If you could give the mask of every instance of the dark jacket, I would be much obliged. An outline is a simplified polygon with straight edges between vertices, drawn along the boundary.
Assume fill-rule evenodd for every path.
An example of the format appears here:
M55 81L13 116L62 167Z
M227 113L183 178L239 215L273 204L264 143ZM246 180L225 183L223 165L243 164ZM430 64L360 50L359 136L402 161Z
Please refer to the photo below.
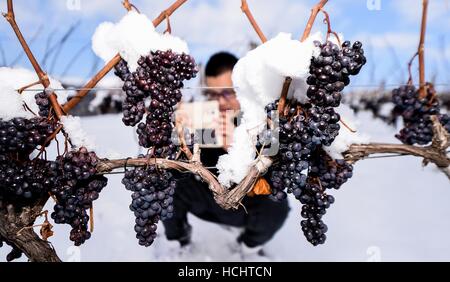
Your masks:
M275 202L267 196L244 197L242 203L245 208L241 207L237 210L224 210L216 203L211 192L206 183L202 182L198 177L190 174L181 175L174 197L174 214L172 218L164 221L166 235L169 240L179 240L187 235L190 227L187 221L187 213L189 212L204 220L227 225L239 227L244 227L244 231L238 239L250 247L254 247L265 243L270 240L283 224L287 216L289 209L287 200L279 202ZM201 154L202 158L202 162L205 167L214 167L220 155L226 152L222 149L203 149Z

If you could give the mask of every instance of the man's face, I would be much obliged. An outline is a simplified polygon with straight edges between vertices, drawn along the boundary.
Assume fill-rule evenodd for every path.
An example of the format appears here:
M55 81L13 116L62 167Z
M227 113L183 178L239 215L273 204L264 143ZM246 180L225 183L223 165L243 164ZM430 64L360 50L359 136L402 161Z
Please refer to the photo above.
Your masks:
M221 110L239 110L240 108L239 103L236 97L234 90L229 88L233 86L231 77L232 71L227 71L217 76L206 76L206 86L214 88L206 91L207 98L211 100L218 100Z

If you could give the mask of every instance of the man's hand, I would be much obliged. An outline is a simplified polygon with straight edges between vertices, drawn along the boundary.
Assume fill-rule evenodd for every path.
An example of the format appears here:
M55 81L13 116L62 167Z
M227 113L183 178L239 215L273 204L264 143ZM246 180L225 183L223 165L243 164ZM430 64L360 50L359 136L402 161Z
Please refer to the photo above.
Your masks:
M220 129L222 135L223 145L224 149L228 149L228 148L231 144L233 140L233 134L235 127L234 120L236 116L237 116L239 112L238 110L229 109L227 110L220 111L220 119L219 123Z

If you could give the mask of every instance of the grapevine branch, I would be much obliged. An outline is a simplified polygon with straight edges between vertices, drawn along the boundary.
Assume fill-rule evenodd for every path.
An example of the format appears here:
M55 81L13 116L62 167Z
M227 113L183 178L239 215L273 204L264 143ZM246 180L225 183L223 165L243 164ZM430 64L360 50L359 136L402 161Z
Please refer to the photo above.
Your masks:
M105 159L101 160L97 167L98 173L108 173L115 169L128 166L132 167L143 166L154 164L163 169L172 169L184 172L189 172L200 176L208 185L218 205L225 209L238 209L241 205L241 201L253 187L258 178L263 175L272 164L275 159L260 155L254 162L245 178L236 187L229 189L220 184L215 175L202 165L199 159L199 146L194 144L194 152L192 161L186 162L155 158L144 158L111 160ZM0 211L0 236L21 250L33 261L60 261L50 244L46 241L39 238L30 227L41 213L42 207L48 199L48 195L38 200L34 205L17 211L11 206L4 208ZM373 154L384 153L394 153L419 157L424 159L424 164L433 163L450 178L450 160L446 153L450 143L450 136L442 126L436 117L432 117L434 136L431 146L422 147L399 144L388 144L376 143L351 145L348 151L344 153L345 160L352 163L362 160ZM64 105L63 109L54 108L56 114L61 115L76 106L79 102L120 60L120 55L118 54L78 92L76 97ZM41 82L46 89L49 85L49 80L38 64L20 32L15 21L12 4L12 0L8 0L8 12L5 16L12 26L27 55L32 63ZM302 42L308 37L315 19L328 0L321 0L313 9L302 37ZM153 21L154 26L159 25L164 19L170 15L187 0L178 0ZM242 0L242 9L247 16L263 42L267 39L258 33L259 28L249 10L246 1ZM288 76L285 81L281 94L280 104L285 103L291 80ZM426 0L424 0L424 13L426 14ZM422 26L424 32L425 16ZM422 46L423 48L423 38L421 37ZM54 99L57 106L56 95Z
M424 147L400 144L387 144L377 143L369 144L351 145L349 149L345 154L345 159L350 162L355 162L363 159L372 154L387 153L392 153L404 155L410 155L423 158L424 164L433 163L450 179L450 159L447 155L447 150L450 145L450 135L441 124L436 116L432 116L433 126L433 139L431 145Z
M48 88L50 85L50 81L46 73L45 73L36 59L24 37L15 19L15 15L13 5L13 0L7 0L7 6L8 12L3 14L5 18L10 24L18 39L23 49L34 69L40 81L44 88ZM59 119L62 115L61 107L58 102L54 91L51 91L49 97L51 105L54 110L56 115Z
M344 154L344 159L350 163L355 163L368 157L373 154L388 153L394 154L409 155L423 158L424 164L433 163L450 179L450 159L447 155L447 150L450 146L450 135L442 125L436 116L432 116L433 126L433 139L431 145L424 147L400 144L373 143L367 144L352 144ZM190 163L174 161L163 159L155 159L154 163L158 166L165 169L174 169L185 172L190 172L200 176L209 186L217 203L224 209L237 209L241 205L241 201L249 191L251 191L257 179L264 174L272 164L274 160L266 156L259 156L250 169L246 177L234 189L228 189L220 184L212 173L205 168L198 162L190 162ZM126 164L130 166L143 166L148 165L148 159L142 158L140 159L104 160L98 165L97 170L102 173L109 172L114 169L123 167Z
M128 1L130 0L124 0L122 3L124 7L127 11L132 11L130 10L135 9L136 12L140 13L139 9L133 4Z
M262 43L266 43L267 39L254 18L249 8L248 4L246 0L241 0L242 6L241 4L241 8L242 12L244 12L255 31L258 35ZM292 78L286 76L283 86L278 105L278 111L280 115L281 115L284 109L290 85L292 81Z
M39 238L32 228L25 228L32 226L48 199L48 195L41 197L35 205L22 208L20 211L15 211L12 207L8 207L5 214L4 208L0 212L0 233L9 243L22 251L32 261L60 261L53 248L45 241ZM39 79L39 81L49 93L49 99L52 107L58 119L62 116L62 111L54 91L49 88L50 84L50 80L39 64L26 41L15 19L14 9L12 0L7 0L7 6L8 12L3 15L10 24L18 39L23 49L34 69ZM24 231L17 235L18 231L24 229Z
M210 171L203 167L201 163L197 162L185 162L156 158L152 159L144 158L136 158L134 159L103 160L99 163L97 167L98 173L106 173L118 168L129 167L146 166L150 164L155 165L160 168L165 169L172 169L180 171L189 171L195 174L200 176L209 186L214 195L215 198L220 204L221 200L219 196L225 194L225 188L220 185L217 181L216 178Z
M186 0L178 0L172 4L169 8L161 12L159 16L155 19L153 21L153 25L156 27L160 24L165 20L167 16L171 16L178 8L186 2L188 1Z
M116 54L108 63L83 86L82 89L77 92L77 95L73 96L70 101L69 101L63 105L63 108L64 112L69 112L90 92L91 88L95 87L99 81L105 77L114 66L120 62L121 58L119 54Z
M263 43L267 41L267 39L266 37L257 23L252 14L249 8L248 4L246 0L241 0L241 8L242 12L244 12L255 31Z
M55 251L47 241L40 239L30 226L34 224L49 196L45 194L39 201L33 205L25 207L19 212L15 212L12 206L5 211L5 209L0 210L0 235L10 244L19 249L32 261L60 261ZM12 0L7 0L7 4L8 12L4 14L5 19L9 22L17 37L24 51L32 65L45 91L49 91L49 99L56 116L58 119L80 102L81 98L87 95L89 89L94 87L121 59L119 53L78 92L76 97L61 107L57 101L57 97L53 89L50 88L50 81L47 75L42 69L29 47L18 26L15 17ZM164 15L170 15L187 0L179 0L162 13ZM154 26L159 25L164 18L160 16L153 21ZM46 141L50 143L51 139ZM56 137L55 133L52 138ZM56 132L60 131L61 127ZM22 231L18 234L21 229Z
M426 95L427 91L425 81L425 65L424 50L424 46L426 31L427 12L428 8L428 0L423 0L422 5L423 6L422 11L422 15L421 28L419 45L418 49L419 67L419 79L420 85L419 94L420 98L425 98L427 94Z
M302 42L306 40L310 34L312 28L316 18L318 14L322 9L328 1L329 0L320 0L320 2L314 6L311 12L310 18L309 18L306 26L300 41L302 41Z
M434 137L431 146L423 147L400 144L373 143L367 144L352 144L344 154L345 160L350 163L355 163L368 157L374 154L387 153L416 156L424 159L424 164L433 163L450 179L450 158L446 155L446 151L450 144L450 136L436 118L434 118ZM256 181L260 176L264 175L266 171L272 164L274 160L265 156L260 156L250 168L246 177L234 189L228 189L220 184L212 173L197 162L183 162L164 159L152 159L151 163L156 165L164 169L173 169L198 175L206 182L211 190L218 205L225 209L238 209L242 200L249 191L251 191ZM126 164L129 166L147 166L149 162L147 158L106 160L101 161L97 167L98 173L106 173L118 168L122 168Z
M101 174L110 172L116 168L146 166L150 164L155 165L162 169L171 169L183 172L189 172L199 176L207 183L214 196L214 198L218 205L225 209L238 208L242 199L253 187L259 176L265 173L272 163L272 161L267 157L261 157L254 162L254 164L245 178L235 188L230 190L220 184L217 180L216 176L207 169L199 162L186 162L157 158L153 159L143 158L110 160L104 159L97 166L97 172Z
M354 163L355 162L363 159L373 154L388 153L392 153L404 155L410 155L423 158L428 161L435 163L438 167L443 168L447 168L450 164L450 159L439 151L434 148L430 146L426 147L421 147L409 145L399 144L372 143L370 144L355 144L351 145L349 149L345 154L345 159L350 162Z
M36 59L28 45L15 19L15 15L13 5L13 0L7 0L7 6L8 12L3 14L5 18L10 24L25 52L40 80L44 87L48 87L49 83L49 80L46 74L42 69Z
M320 2L313 7L310 17L308 21L302 37L300 42L303 42L310 34L312 27L319 12L322 10L326 16L328 16L329 15L325 12L322 9L328 1L329 0L321 0ZM286 78L283 85L283 86L278 105L278 111L281 116L282 114L285 106L289 88L293 78L287 77ZM329 19L327 19L328 26L329 32L331 29L329 26Z
M69 101L63 105L63 111L67 113L72 109L89 93L91 89L95 87L99 81L105 77L107 73L108 73L119 63L121 59L120 54L116 54L98 73L87 82L85 86L83 86L81 90L77 92L77 94ZM157 18L153 20L152 24L156 27L164 21L166 17L171 15L183 4L188 0L178 0L169 7L169 8L163 11Z

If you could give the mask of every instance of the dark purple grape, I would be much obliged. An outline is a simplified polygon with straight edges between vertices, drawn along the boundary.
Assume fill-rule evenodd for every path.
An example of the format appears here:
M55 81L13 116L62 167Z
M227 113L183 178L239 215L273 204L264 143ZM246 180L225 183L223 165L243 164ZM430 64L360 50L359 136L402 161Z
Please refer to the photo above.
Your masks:
M440 114L440 105L438 99L436 99L433 85L427 82L427 95L423 98L420 97L419 90L412 85L405 85L393 90L392 93L392 101L396 107L393 110L393 114L401 116L403 118L404 126L396 136L401 142L410 145L418 144L419 145L427 145L432 141L433 135L432 122L430 117L433 115L437 115L444 127L449 131L448 125L448 121L444 115Z
M307 95L311 103L316 106L327 107L338 107L341 101L342 96L340 92L349 84L349 76L358 74L362 67L366 62L361 42L357 41L352 45L349 41L345 41L340 48L334 43L328 41L325 43L316 42L316 44L321 50L321 54L311 60L310 71L310 75L307 79L307 83L310 85L307 91Z
M116 75L120 77L124 82L123 89L126 95L126 98L123 104L123 121L126 126L133 126L139 124L137 130L140 145L146 148L162 148L170 145L173 128L172 116L174 111L173 108L181 99L182 95L180 90L183 86L183 81L195 77L198 71L197 65L192 57L186 54L179 54L170 50L166 51L155 51L146 56L142 56L138 61L138 66L135 72L129 72L127 63L122 60L116 67ZM150 101L146 112L145 101L148 97ZM147 111L147 116L145 122L141 122L143 117Z
M55 130L55 125L45 118L40 117L36 117L31 119L19 118L15 118L5 121L0 119L0 154L7 154L11 153L16 154L28 155L39 146L44 144L46 140Z
M133 202L130 205L130 210L135 214L135 233L140 245L148 247L152 244L156 237L157 224L160 220L164 220L172 217L173 211L173 196L176 183L174 177L168 170L158 169L153 164L146 167L139 167L132 169L126 171L122 182L129 191L133 192L131 197Z
M78 151L71 151L64 155L57 158L56 162L52 163L57 173L52 179L55 183L49 192L56 198L57 203L54 207L54 211L51 216L57 224L69 224L72 228L70 235L70 240L74 241L74 244L78 246L82 244L92 236L88 229L89 216L86 211L91 208L93 202L98 198L100 193L107 183L107 178L101 175L97 175L96 165L98 164L98 158L94 152L90 152L85 148L81 147Z

